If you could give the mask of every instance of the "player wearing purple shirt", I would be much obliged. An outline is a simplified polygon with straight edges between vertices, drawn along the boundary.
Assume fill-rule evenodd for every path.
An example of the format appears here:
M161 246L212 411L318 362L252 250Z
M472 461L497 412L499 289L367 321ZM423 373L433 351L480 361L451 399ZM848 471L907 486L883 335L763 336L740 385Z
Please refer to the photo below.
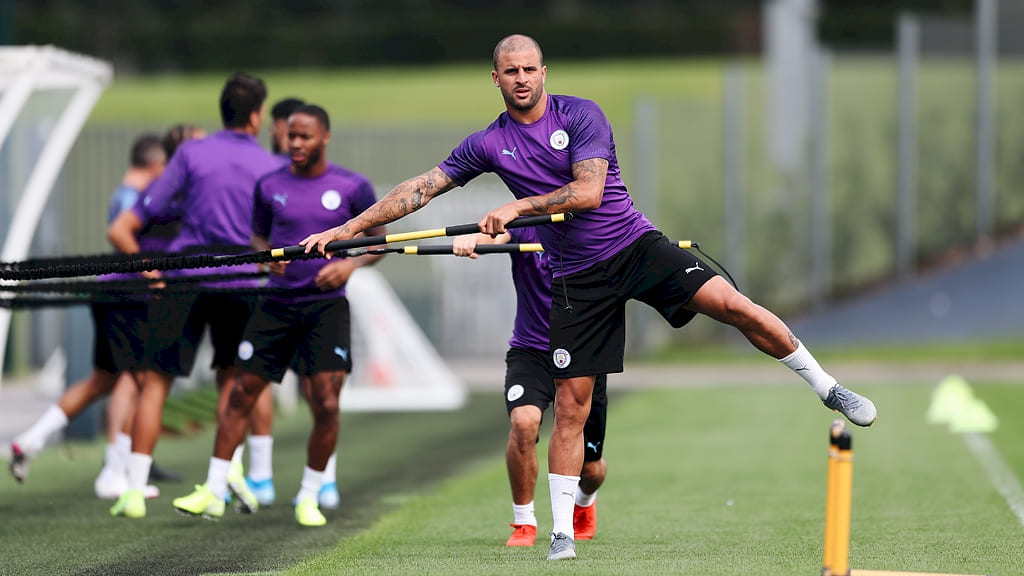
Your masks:
M170 251L231 250L247 251L250 244L254 186L258 178L279 166L279 161L261 147L256 138L262 125L266 87L261 79L244 74L234 74L227 79L220 94L220 111L224 129L205 138L184 143L174 155L163 175L152 184L144 203L129 213L129 230L139 229L174 212L181 214L181 230L170 246ZM149 317L160 320L151 322L147 342L147 361L152 365L143 371L143 380L132 437L132 452L129 458L129 488L111 510L111 515L138 518L145 517L145 502L138 493L149 473L154 448L160 433L163 405L175 377L191 373L199 343L207 324L211 328L217 384L223 390L217 407L220 414L227 402L226 384L233 374L233 363L242 332L252 308L251 299L243 295L223 292L201 292L197 293L165 295L152 304ZM256 286L256 281L247 279L216 284L220 287ZM255 265L221 268L217 272L256 271ZM138 253L138 246L127 243L122 252ZM199 269L174 274L190 275L210 273Z
M698 312L735 327L759 350L777 359L805 379L827 407L841 412L856 425L870 426L878 415L872 402L836 383L778 317L749 300L698 258L674 246L633 207L620 178L611 129L601 109L591 101L547 94L544 88L546 70L539 45L529 36L513 35L502 39L494 49L492 78L507 108L490 127L467 138L441 166L400 184L368 211L342 226L308 237L302 244L322 252L328 242L347 239L368 228L392 222L484 172L496 172L517 198L487 214L479 221L480 232L493 235L504 232L506 224L519 216L571 212L576 215L572 222L541 227L540 238L553 264L553 301L550 317L551 360L556 380L555 417L549 451L549 477L554 525L548 560L576 558L572 527L573 503L583 457L582 430L590 404L596 374L622 371L625 333L625 303L632 298L654 307L674 327L682 327Z
M269 288L277 290L261 301L250 318L237 351L238 372L231 393L231 399L219 423L217 437L206 480L194 493L174 500L175 508L187 514L220 517L224 511L224 498L230 488L227 477L231 454L244 437L256 399L272 380L279 383L294 356L298 357L301 375L311 377L310 405L314 423L300 489L296 499L295 518L301 526L320 526L327 522L317 504L325 469L335 445L338 432L339 396L344 379L351 369L349 305L343 287L355 269L379 260L379 254L331 261L312 259L273 263ZM319 106L307 105L296 110L289 119L289 142L292 166L274 171L257 182L252 224L256 248L294 245L311 231L347 221L376 202L372 186L364 176L327 162L325 152L330 138L328 114ZM253 512L259 505L237 493L243 505ZM385 233L380 228L372 230L374 235Z
M65 427L69 421L98 399L112 394L108 418L113 424L102 469L93 486L97 497L108 499L120 497L126 487L125 461L130 441L127 437L118 442L124 420L130 421L134 409L132 393L136 385L131 371L138 368L140 359L144 356L142 330L147 314L147 303L140 299L125 298L119 301L93 302L90 307L94 326L94 345L93 368L89 376L73 385L28 429L15 437L11 445L12 459L9 466L10 472L21 483L27 475L30 460L44 445L48 437ZM131 207L146 188L164 171L167 157L159 136L152 134L142 134L132 144L130 165L111 198L108 221ZM155 231L144 231L138 241L145 242L148 237L165 237ZM120 277L137 278L133 275L109 275L99 280L111 280ZM154 498L159 493L155 486L148 486L147 495ZM117 397L125 397L125 402L116 402ZM123 394L112 395L119 389Z
M551 306L551 274L548 257L545 253L525 252L510 252L512 277L517 297L517 302L513 333L506 356L505 401L510 423L506 460L513 501L513 531L505 546L531 546L535 544L537 522L534 510L534 496L538 471L536 448L544 412L555 398L555 387L548 355L548 318ZM607 469L603 456L607 409L607 377L600 374L596 380L589 416L584 427L584 463L573 518L573 527L577 539L591 539L596 529L596 492L604 481ZM478 244L539 242L536 228L513 228L495 238L482 234L462 236L454 239L453 250L456 255L476 258L475 248Z

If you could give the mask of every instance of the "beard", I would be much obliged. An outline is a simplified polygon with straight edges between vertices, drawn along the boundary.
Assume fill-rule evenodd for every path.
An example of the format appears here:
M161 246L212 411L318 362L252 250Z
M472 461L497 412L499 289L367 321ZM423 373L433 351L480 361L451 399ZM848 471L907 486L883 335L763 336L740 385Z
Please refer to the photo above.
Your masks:
M527 112L536 106L540 100L541 90L536 88L531 88L530 97L525 101L518 100L513 91L507 91L502 87L501 92L504 100L507 105L512 108L522 112Z

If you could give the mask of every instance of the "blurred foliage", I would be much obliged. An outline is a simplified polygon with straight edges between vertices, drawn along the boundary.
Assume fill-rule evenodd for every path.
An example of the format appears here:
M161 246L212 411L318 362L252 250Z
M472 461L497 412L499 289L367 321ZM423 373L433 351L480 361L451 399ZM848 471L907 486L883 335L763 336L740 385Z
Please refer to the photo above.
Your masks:
M13 0L0 0L0 7L14 13L13 39L16 43L57 45L112 61L123 71L190 70L286 66L325 67L476 60L506 34L520 31L538 38L548 55L564 58L592 58L756 53L760 48L762 0L751 0L537 0L317 0L307 2L226 0L41 0L12 4ZM892 46L893 20L900 11L970 13L971 0L927 0L879 1L821 0L819 33L826 44L840 46Z

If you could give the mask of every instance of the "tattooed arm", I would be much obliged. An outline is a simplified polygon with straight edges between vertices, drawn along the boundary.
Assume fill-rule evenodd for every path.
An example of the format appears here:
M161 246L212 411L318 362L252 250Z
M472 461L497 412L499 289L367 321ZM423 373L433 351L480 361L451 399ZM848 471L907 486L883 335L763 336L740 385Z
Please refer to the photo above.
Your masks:
M505 224L520 216L548 214L567 212L582 212L595 209L601 205L608 168L608 160L601 158L591 158L571 164L574 180L563 186L546 194L528 197L511 202L488 213L479 223L481 232L493 235L503 233Z
M307 254L314 249L323 253L326 245L332 241L349 239L364 231L390 223L423 207L432 199L454 188L458 185L439 168L434 169L401 183L385 196L361 213L342 225L308 237L299 244L305 246Z

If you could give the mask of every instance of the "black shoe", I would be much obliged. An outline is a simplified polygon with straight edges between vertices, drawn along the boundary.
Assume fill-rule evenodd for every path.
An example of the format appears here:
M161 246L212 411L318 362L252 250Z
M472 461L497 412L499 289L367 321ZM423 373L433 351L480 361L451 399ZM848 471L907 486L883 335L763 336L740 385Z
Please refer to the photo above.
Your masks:
M180 482L182 479L181 475L173 471L159 468L154 461L151 465L148 480L150 482Z

